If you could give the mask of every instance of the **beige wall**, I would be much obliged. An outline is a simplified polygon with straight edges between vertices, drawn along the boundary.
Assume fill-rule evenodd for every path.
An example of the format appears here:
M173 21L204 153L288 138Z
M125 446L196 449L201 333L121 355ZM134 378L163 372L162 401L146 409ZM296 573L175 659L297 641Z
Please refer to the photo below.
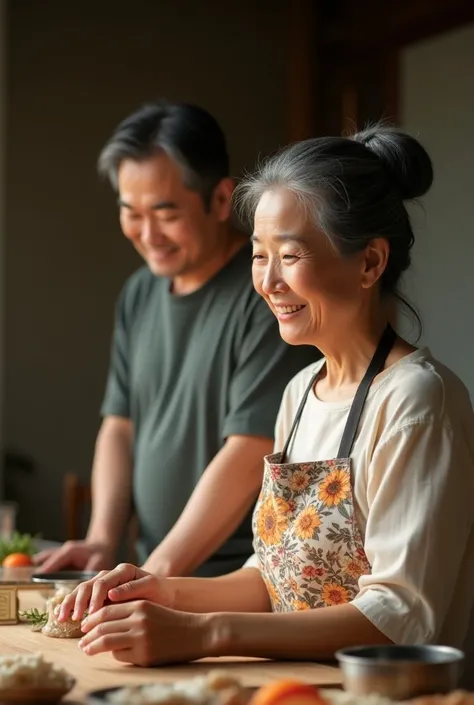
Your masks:
M160 96L197 102L214 112L228 134L234 173L253 165L256 155L270 151L285 141L285 46L282 10L285 2L244 0L238 3L135 0L134 4L115 2L13 0L9 18L11 77L9 97L6 257L7 274L6 285L6 441L10 447L32 456L39 463L36 477L19 479L16 487L22 505L21 527L40 531L48 538L62 537L61 494L62 473L71 469L88 479L101 398L105 380L114 300L126 276L137 266L137 260L119 233L113 195L95 177L95 160L100 147L117 121L143 102Z
M474 112L474 24L410 47L403 53L403 125L414 134L418 134L433 158L435 173L435 185L424 200L425 211L417 209L415 215L417 243L414 250L413 267L406 288L421 313L425 327L424 339L437 357L456 371L467 385L474 400L474 366L472 361L474 349L474 189L473 182L474 145L473 138Z

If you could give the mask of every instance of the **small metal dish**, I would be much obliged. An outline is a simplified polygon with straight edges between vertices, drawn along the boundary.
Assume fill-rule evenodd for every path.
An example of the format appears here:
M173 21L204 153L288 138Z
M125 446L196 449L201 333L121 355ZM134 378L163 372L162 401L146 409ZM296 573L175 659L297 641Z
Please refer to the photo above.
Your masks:
M80 584L95 577L99 573L92 571L83 571L66 570L47 573L39 573L32 575L32 580L37 583L53 583L56 589L63 587L72 590Z
M389 645L387 646L357 647L344 649L337 652L336 657L340 665L344 689L354 695L363 695L375 693L393 700L403 700L422 695L446 693L456 688L463 669L464 653L452 647L424 645L416 646Z
M86 694L86 698L85 702L89 705L102 705L113 702L114 695L116 696L122 689L130 686L121 686L117 687L111 687L98 690L91 691ZM142 686L153 685L146 683L144 684L139 684Z
M91 691L87 693L85 702L89 705L99 705L110 704L121 690L125 688L129 688L131 684L127 685L112 687ZM258 686L250 686L242 688L242 698L237 700L244 705L251 700L251 698L258 689ZM136 684L137 689L144 687L155 685L159 685L159 683L145 683L147 682L139 684L141 685ZM166 685L167 681L162 681L160 685ZM212 703L212 698L208 701ZM157 703L157 700L152 701Z

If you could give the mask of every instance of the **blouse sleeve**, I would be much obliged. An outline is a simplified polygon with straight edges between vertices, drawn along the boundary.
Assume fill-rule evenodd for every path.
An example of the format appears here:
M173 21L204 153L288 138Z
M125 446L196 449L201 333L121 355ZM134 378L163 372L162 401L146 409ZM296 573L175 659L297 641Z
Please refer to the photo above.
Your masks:
M359 582L360 591L352 603L383 633L395 643L435 643L448 611L468 543L472 536L474 517L474 462L468 440L460 429L455 431L447 422L440 420L416 420L398 429L375 451L368 471L367 496L369 509L365 537L365 551L372 568L372 574L362 576Z
M247 560L242 567L245 568L259 568L259 562L257 557L256 554L252 554Z

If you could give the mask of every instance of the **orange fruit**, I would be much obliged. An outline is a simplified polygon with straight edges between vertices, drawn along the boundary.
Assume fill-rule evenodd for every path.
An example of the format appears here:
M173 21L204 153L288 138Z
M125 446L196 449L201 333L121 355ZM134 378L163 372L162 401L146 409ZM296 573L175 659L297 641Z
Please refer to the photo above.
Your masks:
M249 705L326 705L326 702L317 689L312 685L297 681L289 680L280 680L262 686L253 696Z
M28 554L22 553L11 553L3 560L2 565L4 567L25 567L32 566L33 562L31 558Z

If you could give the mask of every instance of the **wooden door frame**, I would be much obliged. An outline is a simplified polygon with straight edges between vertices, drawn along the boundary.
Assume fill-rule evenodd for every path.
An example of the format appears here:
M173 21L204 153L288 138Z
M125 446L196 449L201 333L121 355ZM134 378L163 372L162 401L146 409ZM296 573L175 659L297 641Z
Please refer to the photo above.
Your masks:
M287 108L286 112L287 124L287 142L293 142L310 137L313 131L314 112L313 107L313 92L317 67L314 54L315 39L317 35L317 24L318 20L317 5L313 0L288 0L286 16L288 39L287 45L288 55L286 82Z
M386 3L376 0L288 0L288 17L287 126L287 138L289 142L328 132L340 133L348 119L355 125L359 122L357 85L350 80L351 68L358 63L382 62L383 71L379 86L384 105L384 117L396 123L400 121L400 62L402 49L409 45L457 28L474 21L474 0L411 0L400 0L396 3ZM342 104L339 120L324 121L325 111L335 111L325 101L334 70L344 73L347 67L348 79L339 98Z

